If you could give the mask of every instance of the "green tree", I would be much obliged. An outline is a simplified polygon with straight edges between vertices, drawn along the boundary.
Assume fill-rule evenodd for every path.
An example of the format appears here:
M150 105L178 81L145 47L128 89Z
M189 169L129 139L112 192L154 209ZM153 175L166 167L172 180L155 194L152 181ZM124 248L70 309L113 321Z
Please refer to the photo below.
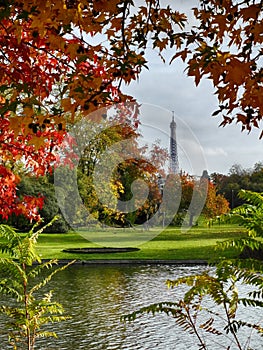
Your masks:
M150 147L146 145L140 146L138 140L140 136L136 126L134 126L129 122L121 122L111 126L111 120L106 119L101 123L94 123L90 121L85 121L85 127L81 125L74 133L79 153L79 160L77 166L77 173L78 189L84 205L92 215L96 219L109 225L126 226L144 222L152 216L158 208L160 200L160 192L158 188L158 176L164 175L164 166L168 158L167 150L161 147L158 140ZM136 199L136 194L142 194L146 185L150 193L145 199L145 204L141 203L139 198ZM63 174L61 178L61 184L63 181ZM141 183L145 182L145 186Z
M255 164L250 176L251 188L248 188L252 191L259 192L263 192L263 163L261 162L259 162Z
M80 128L75 135L80 147L83 145L83 147L78 164L77 174L78 190L84 205L92 215L92 217L87 216L87 223L93 218L97 219L102 223L117 225L122 225L124 221L124 216L117 210L117 201L121 192L123 191L123 185L113 173L110 179L105 178L104 173L96 170L101 164L104 153L107 152L107 161L114 165L116 156L115 151L111 152L111 147L127 138L132 139L136 134L135 129L130 125L123 126L119 125L111 126L109 121L104 120L102 123L97 123L86 121L85 129ZM95 177L98 181L94 182ZM108 171L114 171L114 168ZM101 197L98 197L98 191Z
M226 175L215 173L211 174L211 179L214 185L216 186L218 193L223 195L227 199L230 204L232 209L239 206L245 202L238 194L241 189L249 190L256 192L263 192L263 170L262 163L258 162L260 163L256 163L252 169L243 169L241 165L235 164L231 167L228 174Z
M43 207L39 209L39 213L42 219L44 225L52 221L53 217L57 215L57 220L53 221L51 225L47 225L44 232L67 232L69 228L67 224L60 214L60 212L55 195L54 185L52 183L52 176L44 176L38 177L27 174L24 173L21 177L17 190L19 197L23 198L24 196L39 197L43 198ZM21 231L27 231L32 228L33 224L29 219L22 215L12 215L7 221L7 223Z

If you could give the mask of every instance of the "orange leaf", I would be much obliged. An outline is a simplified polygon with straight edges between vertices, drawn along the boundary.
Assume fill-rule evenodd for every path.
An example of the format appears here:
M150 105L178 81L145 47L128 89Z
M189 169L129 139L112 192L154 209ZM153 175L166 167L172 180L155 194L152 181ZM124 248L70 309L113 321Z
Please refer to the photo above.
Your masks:
M260 5L251 5L250 7L244 8L240 10L240 15L245 19L243 20L247 21L251 19L257 19L258 15L260 11Z
M227 68L228 72L225 80L227 82L232 82L238 85L242 85L250 74L250 63L242 62L241 62L237 59L233 58Z

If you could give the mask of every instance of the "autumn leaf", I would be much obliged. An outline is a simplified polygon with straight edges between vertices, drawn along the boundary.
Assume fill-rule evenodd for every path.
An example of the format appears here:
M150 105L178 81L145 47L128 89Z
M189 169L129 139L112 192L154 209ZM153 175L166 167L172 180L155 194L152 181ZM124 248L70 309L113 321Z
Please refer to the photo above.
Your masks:
M238 85L242 85L245 81L250 73L250 63L245 63L241 62L237 59L232 58L228 66L226 67L227 71L225 81L234 83Z
M240 12L241 17L243 17L245 21L252 19L257 19L261 10L259 4L254 4L247 7L241 9Z

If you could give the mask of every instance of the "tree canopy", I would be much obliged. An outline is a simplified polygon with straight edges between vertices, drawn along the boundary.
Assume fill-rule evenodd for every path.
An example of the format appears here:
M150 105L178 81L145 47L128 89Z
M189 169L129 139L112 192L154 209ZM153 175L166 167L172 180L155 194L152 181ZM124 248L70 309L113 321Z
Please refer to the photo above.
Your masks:
M197 26L187 36L186 47L180 54L183 59L187 58L188 74L194 77L197 85L204 76L210 79L216 89L215 93L219 103L219 108L213 115L222 114L223 118L221 125L225 126L235 121L242 124L242 130L250 131L253 127L258 128L263 114L263 105L261 96L263 92L262 45L262 33L263 29L262 14L263 4L261 0L200 0L198 8L194 8L194 15L198 21Z
M213 114L223 114L223 126L235 121L241 123L243 129L250 131L253 127L259 128L263 110L262 99L262 0L200 0L197 7L193 9L194 25L187 24L187 16L176 8L176 4L164 5L158 0L135 1L131 0L101 0L95 1L83 0L44 0L40 2L36 0L20 1L8 0L0 3L0 138L1 144L0 153L1 159L0 168L1 184L0 193L1 215L6 217L14 213L24 213L32 219L37 219L36 208L42 205L41 199L19 198L16 194L16 187L19 182L19 174L24 168L38 175L42 175L50 171L56 159L54 151L61 141L68 124L79 118L83 118L103 106L130 101L133 97L122 94L122 85L138 79L143 68L147 67L146 50L156 49L163 61L166 49L173 50L171 62L180 57L186 62L188 75L194 77L197 85L204 76L210 79L214 84L220 108ZM103 116L99 114L95 117L99 120Z
M230 169L227 175L216 173L211 174L212 181L216 187L219 194L221 194L228 200L231 205L232 209L241 205L244 203L243 198L237 195L241 189L245 190L249 190L255 192L263 192L263 165L261 162L257 162L252 169L244 169L240 164L234 164Z

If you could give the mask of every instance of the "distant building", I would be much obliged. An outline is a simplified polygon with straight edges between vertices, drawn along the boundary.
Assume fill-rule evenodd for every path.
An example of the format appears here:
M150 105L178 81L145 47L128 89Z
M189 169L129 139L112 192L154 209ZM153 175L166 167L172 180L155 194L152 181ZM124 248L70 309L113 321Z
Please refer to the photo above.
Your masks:
M170 124L170 173L175 174L179 174L179 165L177 148L176 133L176 123L174 119L174 111L172 117L172 121Z
M203 172L201 178L201 179L205 179L209 181L210 181L210 178L207 170L203 170Z

